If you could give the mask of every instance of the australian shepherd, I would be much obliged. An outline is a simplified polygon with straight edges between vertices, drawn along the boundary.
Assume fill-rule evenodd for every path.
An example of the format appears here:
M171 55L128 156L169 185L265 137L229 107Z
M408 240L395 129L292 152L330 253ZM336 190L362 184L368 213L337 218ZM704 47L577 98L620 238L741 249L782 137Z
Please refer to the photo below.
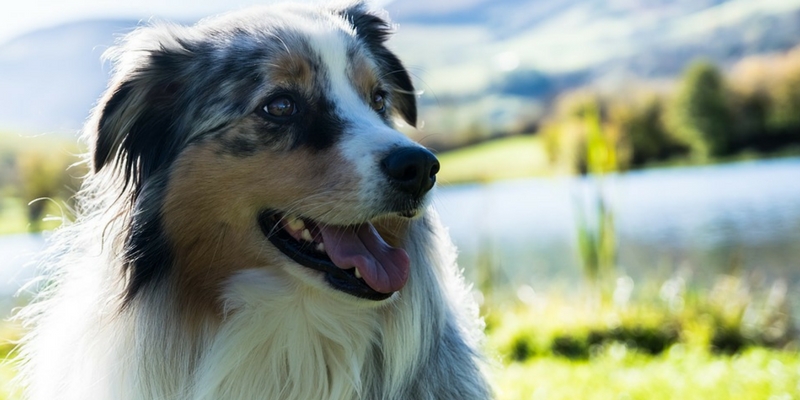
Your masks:
M481 328L475 307L455 263L455 249L428 202L440 166L434 155L393 128L394 117L415 125L417 117L415 90L403 64L385 45L392 27L383 14L359 3L340 6L272 5L204 20L193 26L157 23L134 31L108 52L114 66L113 78L85 128L91 171L78 195L78 219L55 234L47 261L48 271L37 299L21 313L31 330L22 347L21 376L30 400L305 400L326 399L407 400L486 399L491 397L477 352Z

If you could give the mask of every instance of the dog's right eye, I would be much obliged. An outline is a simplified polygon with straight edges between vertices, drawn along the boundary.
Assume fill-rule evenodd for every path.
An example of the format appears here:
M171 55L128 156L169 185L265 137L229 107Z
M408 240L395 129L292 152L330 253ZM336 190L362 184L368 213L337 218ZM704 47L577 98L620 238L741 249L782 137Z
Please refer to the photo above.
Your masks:
M282 95L268 100L261 110L266 116L274 118L287 118L297 113L297 108L295 103L292 98Z

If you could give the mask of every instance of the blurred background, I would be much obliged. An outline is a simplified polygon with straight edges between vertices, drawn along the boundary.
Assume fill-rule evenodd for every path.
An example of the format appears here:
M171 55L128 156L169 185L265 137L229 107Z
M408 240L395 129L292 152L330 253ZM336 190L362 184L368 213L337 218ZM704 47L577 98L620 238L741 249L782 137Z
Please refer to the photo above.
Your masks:
M800 0L405 0L383 3L400 29L389 45L404 61L420 90L420 129L405 132L437 152L443 165L434 202L460 251L459 260L481 305L488 336L486 343L499 399L800 399L800 49ZM70 217L71 198L85 171L74 164L84 149L77 134L107 82L110 67L99 56L122 35L154 18L192 23L207 15L244 7L248 1L167 2L147 0L134 3L76 0L67 2L35 1L5 5L0 20L0 316L7 317L28 295L13 296L35 272L30 262L44 246L48 232ZM14 359L13 342L24 331L13 322L0 323L0 358ZM7 382L15 375L12 366L0 366L0 399L18 399Z

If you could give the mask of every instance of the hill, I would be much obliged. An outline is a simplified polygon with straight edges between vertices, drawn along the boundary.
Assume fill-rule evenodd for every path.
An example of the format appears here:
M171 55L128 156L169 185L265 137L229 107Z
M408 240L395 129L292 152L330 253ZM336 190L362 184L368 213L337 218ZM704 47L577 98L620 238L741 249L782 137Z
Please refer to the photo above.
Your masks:
M689 61L702 56L725 66L746 56L785 50L800 42L800 0L628 0L611 2L598 0L557 0L545 2L534 0L446 0L442 1L404 0L387 4L388 10L401 29L390 44L405 61L423 92L422 118L426 121L426 135L480 128L486 130L514 130L537 119L548 100L561 91L590 83L615 87L642 79L668 79L679 73ZM79 129L106 83L109 67L100 63L100 55L119 36L139 25L139 19L79 21L27 34L0 45L0 128L20 131L72 133Z

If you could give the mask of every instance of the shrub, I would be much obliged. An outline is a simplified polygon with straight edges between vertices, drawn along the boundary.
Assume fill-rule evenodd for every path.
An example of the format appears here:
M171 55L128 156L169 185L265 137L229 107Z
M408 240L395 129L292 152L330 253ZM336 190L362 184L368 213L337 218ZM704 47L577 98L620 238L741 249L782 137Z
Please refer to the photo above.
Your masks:
M589 358L589 353L590 347L585 339L578 338L570 335L559 335L554 338L551 345L551 350L553 354L575 360L584 360Z
M748 344L747 340L743 335L740 329L736 327L717 327L714 332L710 342L711 349L714 353L721 354L733 354L741 352Z
M614 329L611 333L609 339L623 343L630 348L634 348L650 355L656 355L661 353L677 342L679 338L678 330L670 326L659 328L639 325L637 326L624 326Z

